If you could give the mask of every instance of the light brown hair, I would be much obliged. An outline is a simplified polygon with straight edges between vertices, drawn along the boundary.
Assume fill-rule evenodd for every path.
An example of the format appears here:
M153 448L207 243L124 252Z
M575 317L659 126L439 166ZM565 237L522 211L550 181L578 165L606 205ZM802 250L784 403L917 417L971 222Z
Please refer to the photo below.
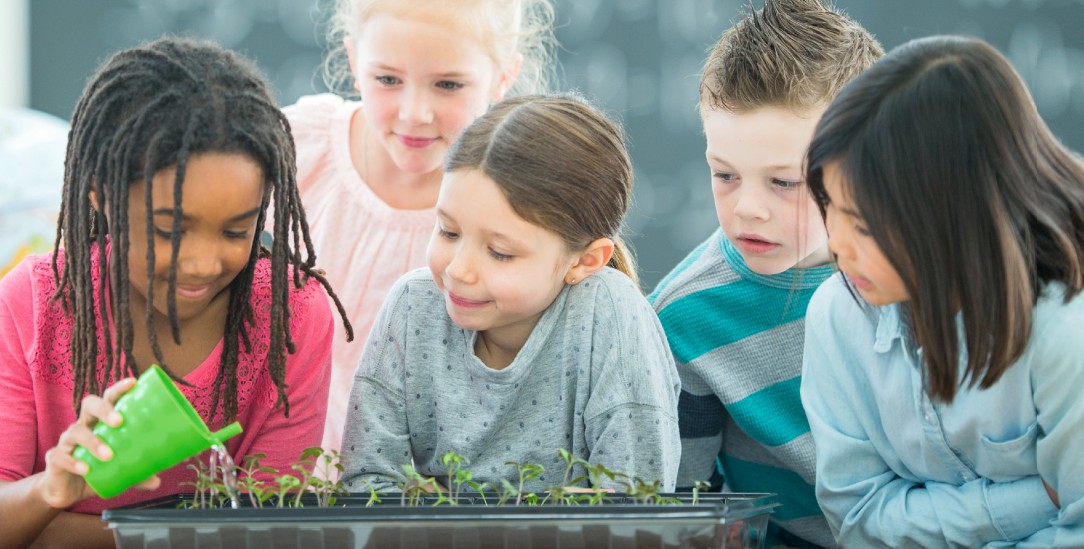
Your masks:
M766 0L762 10L749 9L739 22L726 31L710 52L703 69L700 85L700 109L723 109L733 112L749 111L765 106L782 107L798 111L805 111L829 103L845 85L883 55L883 48L872 35L852 19L819 0Z
M623 272L639 285L634 259L620 239L623 221L632 199L633 171L621 127L580 98L569 95L535 95L508 99L497 104L465 130L448 153L445 172L476 168L498 184L514 211L525 220L558 234L572 251L583 250L596 239L606 237L614 240L615 250L608 265Z

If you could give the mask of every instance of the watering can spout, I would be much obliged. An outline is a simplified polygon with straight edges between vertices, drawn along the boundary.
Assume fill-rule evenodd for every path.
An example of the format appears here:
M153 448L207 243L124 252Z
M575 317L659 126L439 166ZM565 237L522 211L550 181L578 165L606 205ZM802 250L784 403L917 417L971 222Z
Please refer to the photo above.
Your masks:
M211 434L212 437L216 443L221 444L227 440L241 433L242 429L240 423L236 421Z

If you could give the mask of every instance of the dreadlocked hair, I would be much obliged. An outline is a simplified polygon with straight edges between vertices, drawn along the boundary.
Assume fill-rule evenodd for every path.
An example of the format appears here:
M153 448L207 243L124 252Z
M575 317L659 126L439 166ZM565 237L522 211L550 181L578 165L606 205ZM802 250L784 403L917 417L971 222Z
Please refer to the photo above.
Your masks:
M339 299L319 270L314 268L316 257L296 184L295 150L288 121L280 112L259 69L251 61L212 42L185 38L166 37L114 54L90 79L74 110L66 154L63 196L51 265L58 289L51 299L60 301L74 322L70 347L74 377L73 404L77 411L84 394L98 394L115 381L138 372L133 352L133 325L129 307L128 226L128 193L133 180L145 182L147 265L155 265L154 232L151 191L155 173L176 166L171 237L172 253L168 284L168 315L174 343L181 344L176 307L176 265L181 237L181 191L187 164L191 156L211 152L246 155L261 167L265 181L256 229L265 227L269 204L274 201L272 249L262 247L254 235L247 266L231 281L221 360L213 391L211 418L220 410L228 422L237 414L237 367L241 346L252 351L248 330L255 322L250 299L256 263L261 256L271 258L270 344L265 362L277 390L277 402L290 415L284 383L286 354L296 352L289 329L289 268L294 287L301 289L309 276L319 281L333 299L351 340L354 334ZM188 384L173 374L163 357L154 328L152 300L148 298L144 318L155 359L177 383ZM111 323L106 314L107 289L94 290L90 271L92 248L97 250L99 279L106 282L113 313ZM98 370L97 330L104 331L106 369ZM147 269L147 296L153 295L153 268ZM107 234L114 248L109 262L106 257ZM63 244L65 260L61 269L56 261ZM88 198L95 188L96 205Z

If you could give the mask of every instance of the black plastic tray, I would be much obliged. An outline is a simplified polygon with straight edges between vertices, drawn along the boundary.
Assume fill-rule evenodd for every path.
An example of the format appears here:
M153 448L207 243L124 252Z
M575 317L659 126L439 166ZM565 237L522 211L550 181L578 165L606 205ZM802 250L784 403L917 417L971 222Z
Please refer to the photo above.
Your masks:
M580 548L761 548L768 517L776 505L769 494L742 494L701 493L697 504L691 504L691 494L665 494L685 503L641 504L617 493L600 505L494 505L484 505L479 497L460 497L457 505L432 505L436 498L426 498L420 506L402 506L395 495L382 495L382 501L367 508L368 493L339 497L334 507L319 508L312 497L306 495L300 508L187 509L179 506L193 499L191 495L170 496L103 512L103 518L112 528L119 548L317 547L398 548L494 548L527 549L543 547Z

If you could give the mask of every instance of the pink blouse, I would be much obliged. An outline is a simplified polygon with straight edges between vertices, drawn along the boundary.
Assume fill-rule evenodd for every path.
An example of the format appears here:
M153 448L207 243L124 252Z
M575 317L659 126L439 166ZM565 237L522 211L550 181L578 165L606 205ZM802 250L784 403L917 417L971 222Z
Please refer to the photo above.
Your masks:
M323 442L323 448L339 450L353 376L374 320L390 288L399 277L410 270L426 265L425 251L436 222L435 209L401 210L392 208L375 195L353 166L349 145L351 119L361 106L359 102L348 102L332 93L302 97L297 103L283 109L290 122L297 149L298 183L317 256L318 266L326 271L328 279L345 308L354 330L356 340L347 344L341 322L336 315L337 332L332 344L332 377Z
M49 255L31 255L0 281L0 480L15 481L45 470L45 452L56 445L62 432L77 419L72 404L74 377L70 361L71 319L64 312L60 302L50 301L56 290ZM261 463L287 472L305 448L318 445L326 410L323 405L328 391L333 323L323 287L312 279L301 290L290 290L290 330L297 352L287 356L285 379L291 414L285 418L281 407L275 408L277 392L264 363L270 340L271 273L269 260L261 259L257 265L251 298L256 324L248 329L253 348L248 350L241 344L238 367L238 420L244 431L225 443L236 464L251 453L267 454ZM107 501L94 497L75 504L68 511L94 513L155 497L193 490L186 483L196 478L185 462L160 474L162 486L154 491L131 490ZM184 378L191 386L178 385L213 432L224 425L221 409L208 421L223 344L222 340L202 363ZM100 288L97 253L91 253L94 288ZM98 333L99 369L105 366L104 337Z

